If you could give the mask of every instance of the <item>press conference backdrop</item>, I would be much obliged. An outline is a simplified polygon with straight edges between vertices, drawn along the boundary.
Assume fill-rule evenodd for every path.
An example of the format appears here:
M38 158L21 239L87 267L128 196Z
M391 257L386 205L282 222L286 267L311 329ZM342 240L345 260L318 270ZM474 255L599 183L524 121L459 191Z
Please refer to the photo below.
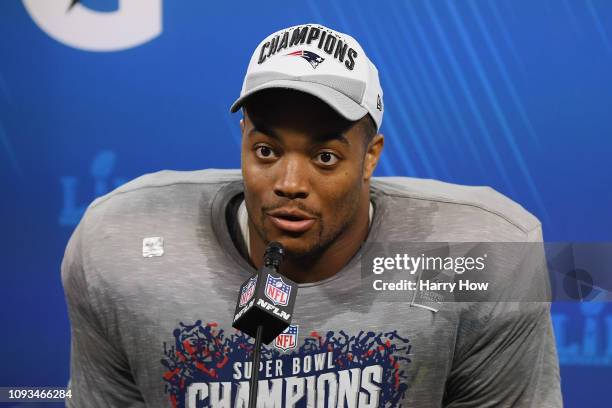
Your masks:
M304 1L236 2L137 0L8 0L0 2L0 161L2 224L0 238L2 251L0 385L65 385L69 377L69 324L60 281L59 267L65 245L88 202L134 177L162 169L239 168L239 114L229 114L229 106L240 91L243 75L252 50L265 35L286 26L308 22L321 23L356 36L379 68L386 107L383 128L386 142L383 157L376 174L434 178L460 184L489 185L520 203L542 221L546 241L612 241L612 2L606 0L478 1ZM606 407L612 375L612 304L555 304L553 310L566 406Z

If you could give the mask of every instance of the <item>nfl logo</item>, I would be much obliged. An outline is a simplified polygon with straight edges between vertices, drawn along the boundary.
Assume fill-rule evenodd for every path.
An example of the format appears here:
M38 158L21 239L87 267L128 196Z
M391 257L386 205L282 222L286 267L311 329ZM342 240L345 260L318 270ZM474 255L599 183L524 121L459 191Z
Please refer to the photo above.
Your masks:
M249 280L249 281L243 288L241 292L240 298L239 307L242 307L246 305L249 300L253 297L255 290L257 279L258 278L254 277Z
M288 306L289 297L291 292L291 286L286 284L280 277L276 278L268 274L266 283L265 292L266 297L270 299L275 305Z
M283 332L276 337L275 342L275 347L284 351L295 348L297 343L298 331L298 325L289 325Z

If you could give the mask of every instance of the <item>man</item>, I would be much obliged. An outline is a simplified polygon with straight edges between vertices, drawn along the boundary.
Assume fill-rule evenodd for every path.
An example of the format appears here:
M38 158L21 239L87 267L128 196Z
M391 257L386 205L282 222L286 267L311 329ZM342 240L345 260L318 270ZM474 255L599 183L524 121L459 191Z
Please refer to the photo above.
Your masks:
M383 136L378 133L383 118L383 96L376 69L354 38L319 25L301 25L278 31L261 42L251 58L240 97L231 108L234 112L242 108L242 171L161 172L143 176L92 202L71 238L62 265L62 276L72 323L71 397L68 407L247 407L252 339L231 327L238 287L261 266L266 243L279 240L287 250L280 272L300 284L291 327L263 350L259 376L258 407L373 407L377 406L460 407L508 406L561 407L558 370L548 302L514 308L504 302L468 302L388 301L362 285L361 262L372 255L370 243L426 242L540 242L541 224L520 206L488 188L459 186L431 180L371 177L383 149ZM508 268L502 279L509 282L527 279L537 288L546 286L540 271Z

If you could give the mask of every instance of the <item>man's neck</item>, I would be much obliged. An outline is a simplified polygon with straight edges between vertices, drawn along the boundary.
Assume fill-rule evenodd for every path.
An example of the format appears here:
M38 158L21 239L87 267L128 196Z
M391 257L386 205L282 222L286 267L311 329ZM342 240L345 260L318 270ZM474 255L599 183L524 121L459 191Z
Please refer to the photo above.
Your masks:
M324 280L336 274L346 265L359 249L367 237L372 215L372 205L368 200L366 205L359 209L354 221L349 226L333 243L320 252L309 256L294 258L287 256L283 262L280 272L292 280L299 283L309 283ZM249 220L248 227L243 229L243 236L247 244L250 259L253 265L258 269L262 266L265 244L256 233ZM360 237L356 241L355 237Z

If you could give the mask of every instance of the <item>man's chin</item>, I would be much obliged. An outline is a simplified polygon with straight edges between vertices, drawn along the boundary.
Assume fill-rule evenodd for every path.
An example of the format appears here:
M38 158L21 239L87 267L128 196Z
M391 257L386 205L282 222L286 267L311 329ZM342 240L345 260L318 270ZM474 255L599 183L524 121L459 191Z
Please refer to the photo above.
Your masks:
M281 236L272 237L268 242L276 241L282 244L284 248L286 257L293 258L301 258L313 256L319 252L319 247L316 243L308 241L303 235L300 237L290 237L283 233Z

